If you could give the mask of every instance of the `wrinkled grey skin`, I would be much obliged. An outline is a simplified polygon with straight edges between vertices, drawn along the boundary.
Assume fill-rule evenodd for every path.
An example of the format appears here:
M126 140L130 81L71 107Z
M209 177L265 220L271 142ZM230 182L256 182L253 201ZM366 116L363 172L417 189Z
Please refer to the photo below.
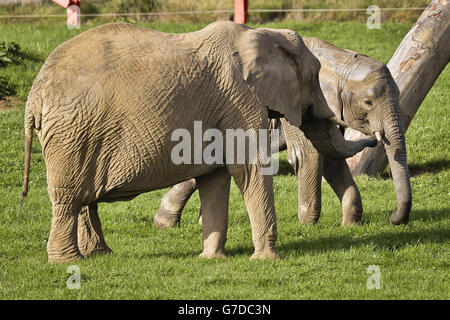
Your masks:
M399 118L398 89L386 66L377 60L355 52L341 49L325 41L315 38L307 38L303 41L321 63L320 84L329 105L338 119L342 120L345 125L369 135L376 135L382 142L386 150L391 167L398 203L398 210L391 217L391 223L396 224L407 223L412 201L410 181L406 158L405 139ZM293 165L298 181L298 217L301 223L309 224L317 222L320 216L321 206L321 180L325 178L341 201L343 213L342 226L350 225L361 222L363 209L360 194L345 160L334 157L315 148L315 136L306 123L300 128L290 125L284 118L271 121L271 128L282 128L284 133L283 141L279 145L287 144L289 162ZM179 224L182 211L187 201L195 190L195 180L175 185L162 199L160 208L153 220L158 227L172 227Z
M175 164L171 159L171 151L178 142L172 139L173 130L182 128L193 134L194 121L202 121L203 130L215 128L224 134L227 129L257 130L268 128L268 113L281 114L294 126L306 124L316 133L330 155L340 157L353 154L374 143L369 139L346 143L335 125L325 119L333 118L333 112L328 108L317 77L321 64L305 46L300 36L289 30L254 29L230 22L216 22L197 32L176 35L163 33L124 23L107 24L87 31L62 44L48 57L36 78L28 97L25 113L25 171L23 196L27 195L33 130L38 134L47 170L48 190L53 207L53 218L47 247L49 262L59 262L76 260L98 252L111 252L103 237L97 203L129 200L142 193L166 187L196 177L203 211L204 257L223 256L227 224L228 192L231 176L239 187L249 214L255 251L252 258L275 258L279 256L275 248L277 234L273 194L272 175L261 175L261 162L223 165L213 164Z

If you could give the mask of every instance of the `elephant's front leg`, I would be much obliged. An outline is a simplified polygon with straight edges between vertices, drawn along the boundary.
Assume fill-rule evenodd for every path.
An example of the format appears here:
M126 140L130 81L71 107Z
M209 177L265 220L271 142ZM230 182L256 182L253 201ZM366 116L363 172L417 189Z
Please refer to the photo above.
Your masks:
M281 258L275 248L275 244L277 237L277 230L275 209L274 205L273 182L273 175L263 175L260 164L235 165L227 166L243 196L244 200L250 219L252 230L252 239L255 247L255 251L251 258L253 259L276 258Z
M321 212L321 186L323 167L323 156L319 153L310 153L303 156L305 161L299 167L296 173L298 184L298 218L301 223L306 224L314 224L318 222Z
M180 183L172 187L165 195L162 199L159 209L154 218L154 224L159 228L169 228L178 226L181 218L182 212L187 202L191 196L197 189L197 184L195 179L191 179Z
M317 151L309 140L305 136L301 130L285 121L283 121L283 127L286 138L288 150L288 160L294 168L295 173L297 177L298 187L298 218L301 223L307 224L311 224L315 223L319 220L321 211L321 185L323 169L323 156Z
M226 236L228 223L228 212L230 183L231 177L225 166L221 167L206 175L196 178L201 204L204 248L201 257L210 258L226 256L225 249Z
M98 215L98 207L97 202L88 206L83 206L82 210L78 216L78 246L81 253L84 257L86 257L95 253L112 253L112 251L107 245L104 238L101 225L100 219Z
M324 177L333 189L341 202L343 214L342 226L357 224L361 222L363 209L359 191L354 181L348 166L345 160L337 160L325 158L324 163Z

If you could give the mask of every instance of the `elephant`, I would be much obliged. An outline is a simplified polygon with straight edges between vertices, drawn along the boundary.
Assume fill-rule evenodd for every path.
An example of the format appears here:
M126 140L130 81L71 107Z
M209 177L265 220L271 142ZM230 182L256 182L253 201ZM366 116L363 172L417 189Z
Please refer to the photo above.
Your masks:
M399 90L386 65L375 59L353 51L342 49L324 40L316 38L304 38L304 43L322 64L319 74L320 85L329 106L333 111L337 119L341 119L341 130L345 127L350 127L367 134L376 136L377 140L382 142L387 153L392 172L398 205L398 210L390 216L392 224L400 224L408 222L412 201L410 178L407 165L405 139L400 119L399 98ZM363 209L360 194L345 160L327 156L317 150L305 130L291 125L285 118L271 120L271 128L281 128L284 133L281 145L288 149L288 160L294 168L298 183L298 218L301 223L312 224L319 220L321 209L321 188L322 176L328 182L340 200L343 214L342 226L357 224L361 222ZM173 227L179 225L184 206L197 187L194 179L176 185L162 198L160 207L153 221L158 228Z
M253 258L279 258L275 245L277 234L272 175L262 174L263 166L259 158L255 161L214 163L190 161L175 164L172 151L178 145L174 135L176 129L195 134L195 125L199 122L204 130L213 129L223 134L229 129L256 130L268 128L268 117L283 117L294 126L307 125L318 137L318 148L340 158L355 154L367 146L374 146L377 141L371 138L354 141L345 141L334 123L340 123L328 106L321 90L318 78L320 63L306 47L298 34L289 30L257 29L231 22L215 22L198 31L184 34L168 34L125 23L110 23L88 30L60 45L49 55L35 79L27 99L25 114L25 168L22 198L28 193L32 139L34 129L40 141L47 172L48 193L52 204L52 220L47 249L49 262L73 261L98 253L111 253L104 237L98 212L98 203L130 200L142 193L171 186L192 178L196 179L203 210L203 257L211 258L224 255L229 192L225 191L233 178L240 190L250 218L254 248ZM204 148L206 143L202 141L199 146Z

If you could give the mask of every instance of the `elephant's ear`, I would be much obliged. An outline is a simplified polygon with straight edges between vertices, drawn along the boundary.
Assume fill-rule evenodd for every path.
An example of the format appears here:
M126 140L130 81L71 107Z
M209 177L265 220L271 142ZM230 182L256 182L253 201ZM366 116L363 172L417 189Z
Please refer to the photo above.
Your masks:
M347 51L336 47L330 43L321 39L315 38L308 38L303 40L305 40L305 44L315 57L319 60L321 67L319 74L320 82L320 86L329 108L332 110L337 119L342 119L342 103L339 96L340 95L338 86L339 82L335 69L343 68L337 65L337 64L343 52ZM326 116L321 118L322 119L328 118Z
M320 86L324 96L327 102L328 107L329 107L336 117L338 119L342 119L343 114L342 113L342 104L339 98L339 93L337 84L338 80L332 75L328 74L326 69L322 68L320 74L319 72L320 78ZM326 119L329 118L327 113L326 117L325 115L322 119Z
M242 70L242 75L248 86L262 104L271 110L279 113L289 121L293 125L300 126L302 122L302 113L300 79L300 71L296 61L296 56L285 43L270 33L259 30L255 30L249 29L240 38L238 42L238 48Z

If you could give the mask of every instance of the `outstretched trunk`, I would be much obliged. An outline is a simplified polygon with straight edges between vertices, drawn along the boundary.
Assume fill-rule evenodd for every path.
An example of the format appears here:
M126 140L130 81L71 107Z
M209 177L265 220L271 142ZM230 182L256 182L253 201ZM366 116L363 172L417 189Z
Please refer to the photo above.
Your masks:
M412 197L409 172L407 162L405 139L403 130L397 114L393 109L384 120L383 126L385 130L385 135L383 139L383 144L391 169L397 201L397 211L391 215L391 222L396 225L408 222L412 201Z

